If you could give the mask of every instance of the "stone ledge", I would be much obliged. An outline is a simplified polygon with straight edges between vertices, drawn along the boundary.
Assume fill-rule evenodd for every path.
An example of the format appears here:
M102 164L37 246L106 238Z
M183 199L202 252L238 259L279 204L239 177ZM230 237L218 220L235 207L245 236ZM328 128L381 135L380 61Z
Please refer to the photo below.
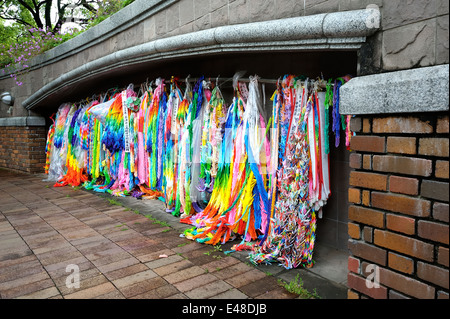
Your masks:
M380 11L372 9L350 11L324 14L234 25L224 26L155 40L118 51L92 61L67 72L44 86L25 100L22 104L26 109L32 109L42 104L46 98L62 89L67 88L88 78L92 78L106 72L129 65L147 64L162 60L192 56L203 56L212 54L234 52L253 52L315 50L358 50L367 37L378 31L379 25L374 26L367 23L368 19Z
M359 77L352 79L340 88L340 110L341 114L359 115L366 114L405 113L447 111L449 110L449 64L413 69Z
M45 118L43 117L31 116L27 117L18 117L0 118L0 127L7 127L16 126L20 127L33 126L45 126Z

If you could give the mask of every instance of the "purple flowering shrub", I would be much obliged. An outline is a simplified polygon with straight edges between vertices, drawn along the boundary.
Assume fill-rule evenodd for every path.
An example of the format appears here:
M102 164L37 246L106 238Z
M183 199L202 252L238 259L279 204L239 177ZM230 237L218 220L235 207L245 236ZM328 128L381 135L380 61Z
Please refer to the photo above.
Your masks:
M30 66L30 60L34 57L66 41L80 33L81 32L74 29L70 30L64 34L59 31L55 33L39 28L30 28L18 38L16 42L8 46L0 43L0 69L7 69L10 73L10 77L14 78L15 82L19 87L24 83L20 80L20 76L27 72ZM2 70L4 75L5 70Z
M10 37L13 41L8 44L0 43L0 76L8 73L18 86L24 85L20 79L30 68L32 58L46 51L51 49L83 32L99 23L126 6L135 0L99 0L97 3L98 9L94 12L84 12L86 18L81 30L74 29L70 29L62 33L60 29L56 31L47 30L39 28L29 28L20 32L20 36Z

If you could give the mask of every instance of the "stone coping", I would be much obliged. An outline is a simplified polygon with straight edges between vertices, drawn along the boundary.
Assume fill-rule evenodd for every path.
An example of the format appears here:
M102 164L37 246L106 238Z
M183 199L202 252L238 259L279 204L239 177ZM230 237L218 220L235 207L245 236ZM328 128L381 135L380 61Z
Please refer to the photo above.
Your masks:
M353 115L370 114L399 113L449 111L449 64L441 65L365 76L357 77L352 79L340 88L340 113Z
M26 117L16 117L0 118L0 127L7 127L16 126L20 127L35 126L45 126L45 118L43 117L33 116L30 116Z
M225 26L224 26L155 40L118 51L92 61L65 73L44 86L21 103L27 109L32 109L42 104L45 99L63 88L67 88L86 79L91 78L115 69L132 65L147 64L168 59L234 52L261 52L315 50L358 50L367 38L378 30L380 24L374 25L369 21L375 14L379 14L378 9L365 9L290 18Z

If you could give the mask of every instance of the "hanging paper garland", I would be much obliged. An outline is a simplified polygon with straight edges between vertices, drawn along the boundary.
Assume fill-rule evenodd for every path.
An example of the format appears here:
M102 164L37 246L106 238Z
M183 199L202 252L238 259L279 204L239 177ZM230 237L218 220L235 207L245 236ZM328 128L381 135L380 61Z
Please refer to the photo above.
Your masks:
M235 76L233 101L228 109L218 86L210 90L210 83L200 77L192 90L187 80L184 96L176 79L172 78L169 87L159 78L155 89L146 89L139 98L131 86L119 93L110 95L84 106L65 104L58 109L55 120L48 133L46 151L46 171L49 180L57 181L55 186L82 184L88 189L117 196L130 195L139 198L157 198L165 202L167 211L193 227L184 233L187 238L210 244L224 243L237 236L242 240L231 249L236 250L251 250L250 259L255 263L278 261L285 267L311 266L315 239L316 220L330 195L329 178L329 122L335 137L335 146L339 146L341 129L345 132L347 148L352 134L349 127L350 116L344 117L339 114L339 88L347 81L347 77L337 79L333 87L331 79L325 86L326 93L319 92L319 82L287 75L277 82L277 88L272 97L273 107L271 119L265 123L259 86L257 77L250 77L249 88ZM328 116L332 111L332 124Z

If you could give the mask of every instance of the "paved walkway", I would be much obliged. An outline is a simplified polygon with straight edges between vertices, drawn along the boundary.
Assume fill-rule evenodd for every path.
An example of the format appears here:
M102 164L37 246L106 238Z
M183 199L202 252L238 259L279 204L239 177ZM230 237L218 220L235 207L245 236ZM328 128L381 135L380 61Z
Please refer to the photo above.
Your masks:
M109 196L105 198L84 190L76 190L70 187L54 188L51 183L42 181L43 175L32 175L16 173L0 169L0 299L21 298L189 298L194 299L217 298L237 299L244 298L279 298L290 299L299 297L288 292L277 283L277 278L234 257L225 255L211 246L197 243L180 237L180 230L148 218L133 209L122 207ZM79 274L79 289L75 284ZM160 209L155 201L155 210Z

